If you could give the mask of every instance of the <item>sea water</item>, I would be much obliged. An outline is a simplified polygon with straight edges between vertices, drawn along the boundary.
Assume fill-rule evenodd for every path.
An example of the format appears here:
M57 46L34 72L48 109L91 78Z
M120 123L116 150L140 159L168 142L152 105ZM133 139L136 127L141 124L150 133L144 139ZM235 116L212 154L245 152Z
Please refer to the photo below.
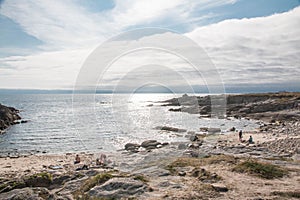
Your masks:
M233 119L229 120L217 119L199 118L199 115L177 112L168 111L170 107L163 106L158 102L172 98L181 96L183 94L136 94L132 95L118 94L85 94L77 95L75 99L72 94L12 94L8 95L0 95L0 102L4 105L15 107L21 111L20 114L23 120L28 120L29 122L12 126L4 134L0 135L0 154L32 152L33 153L43 153L56 154L72 152L89 152L114 151L123 148L125 144L129 142L140 143L145 140L152 139L162 142L175 142L188 140L187 132L190 131L199 132L199 127L219 127L224 132L232 127L245 130L252 130L257 127L256 122L249 120L241 120ZM167 126L185 129L188 131L183 133L166 132L156 129L157 126ZM87 102L86 99L93 100L92 102Z

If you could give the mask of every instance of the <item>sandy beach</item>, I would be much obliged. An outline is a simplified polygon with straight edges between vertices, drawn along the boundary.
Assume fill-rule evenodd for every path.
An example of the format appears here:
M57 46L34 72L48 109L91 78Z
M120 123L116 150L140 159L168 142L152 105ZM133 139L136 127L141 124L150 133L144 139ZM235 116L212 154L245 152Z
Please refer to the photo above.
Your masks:
M114 152L87 153L83 152L73 153L64 153L56 155L46 154L22 155L9 155L0 157L0 199L64 199L68 200L77 199L173 199L272 199L300 199L300 193L299 189L300 183L300 123L297 119L299 108L294 106L289 100L284 101L284 107L281 99L279 102L283 110L268 112L260 112L263 108L250 103L253 108L249 108L250 112L257 109L258 113L244 112L237 112L234 106L240 105L230 105L234 116L239 115L249 120L257 120L258 128L242 132L242 139L239 138L239 129L233 129L222 132L217 128L200 127L198 132L189 131L175 127L161 126L161 133L171 132L186 137L185 141L168 143L163 141L147 140L140 143L130 143L124 144L124 148ZM269 108L276 109L276 101L272 102L268 100L267 104ZM77 153L80 158L79 164L74 164ZM254 143L247 142L251 135ZM263 114L263 120L255 119ZM240 96L237 101L245 101ZM232 117L225 119L232 121ZM172 104L177 102L172 99ZM187 96L183 97L188 100Z
M213 153L215 149L219 151L224 147L238 147L243 146L254 149L258 146L291 138L300 142L300 135L290 136L274 134L274 132L244 132L242 137L247 138L252 135L256 144L241 143L238 138L238 132L231 132L226 134L210 135L203 138L203 146L207 141L210 146L212 142L216 145L212 147L203 147L212 152L211 156L201 154L202 150L198 151L201 155L196 158L185 156L191 149L178 150L177 144L171 144L165 147L148 151L142 151L138 153L127 153L126 150L110 154L107 158L113 161L114 165L109 168L96 165L96 160L102 153L92 154L78 153L82 161L78 164L74 164L76 154L52 155L32 155L24 157L14 158L0 158L0 174L1 180L20 180L37 174L44 173L51 174L53 183L58 179L67 175L71 177L81 174L81 178L76 181L84 185L87 181L93 178L94 174L104 174L108 173L115 177L110 180L123 179L119 184L131 183L129 180L136 180L137 174L144 188L142 193L138 190L134 196L138 195L138 199L189 199L193 198L202 199L237 199L242 195L246 199L256 199L259 197L273 199L284 199L284 196L278 197L275 192L297 192L300 184L300 160L299 154L293 154L293 157L276 157L270 159L241 152L232 152L228 150L222 150L223 153ZM256 161L271 163L277 166L282 166L289 171L289 175L283 177L274 179L262 179L262 178L232 171L234 166L250 158ZM62 196L66 199L86 199L83 195L76 196L76 188L70 189L69 185L72 181L66 178L66 181L48 191L48 195L55 194L56 197ZM181 156L175 157L165 156L163 162L158 155L163 156L174 150ZM193 174L198 170L207 173L202 181L201 175ZM183 164L177 166L169 170L170 166L177 162L182 161L183 158ZM77 170L84 165L90 166L88 170ZM221 177L220 180L211 179L211 175ZM135 167L127 168L124 162ZM0 195L4 199L9 192ZM124 199L131 197L123 191L125 195ZM287 199L293 199L290 195ZM151 162L147 162L150 157ZM50 184L47 188L51 188ZM139 183L132 183L134 185Z

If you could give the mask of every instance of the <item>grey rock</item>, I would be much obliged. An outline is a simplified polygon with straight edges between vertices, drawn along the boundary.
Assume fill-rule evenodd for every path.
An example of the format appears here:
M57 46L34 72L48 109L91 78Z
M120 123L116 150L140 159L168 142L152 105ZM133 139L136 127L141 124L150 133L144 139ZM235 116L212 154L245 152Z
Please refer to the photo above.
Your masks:
M127 143L125 146L125 150L131 151L132 150L136 150L141 146L139 144L131 143Z
M182 129L174 127L164 126L157 126L156 129L167 131L176 132L186 132L187 130L186 129Z
M185 176L186 174L186 172L185 171L182 171L178 172L178 175L181 176Z
M0 194L0 199L5 200L41 200L45 199L40 196L46 197L44 198L54 200L62 199L64 198L59 198L55 195L50 193L48 189L44 188L24 188L22 189L16 189L9 192Z
M2 133L2 131L12 125L17 124L17 122L16 121L21 119L22 118L18 115L19 111L16 109L12 107L8 107L0 104L0 133Z
M212 187L213 187L215 191L220 192L228 192L229 190L226 186L213 184Z
M49 177L45 176L29 176L31 177L26 177L24 180L25 184L29 187L48 187L52 184L52 180Z
M187 144L185 143L181 143L178 145L178 149L181 150L187 149Z
M144 183L140 181L129 178L113 178L108 181L102 185L92 188L88 193L91 197L120 198L136 197L136 196L141 194L149 190L148 186Z
M162 143L155 141L157 140L148 140L144 141L141 145L142 147L147 148L154 148L152 147L156 148L158 144L159 145Z
M219 128L208 128L208 133L220 133L221 131L221 129Z
M61 190L56 194L63 196L70 195L81 187L83 183L87 178L87 177L84 178L76 180L72 180L65 183L62 189L63 190Z

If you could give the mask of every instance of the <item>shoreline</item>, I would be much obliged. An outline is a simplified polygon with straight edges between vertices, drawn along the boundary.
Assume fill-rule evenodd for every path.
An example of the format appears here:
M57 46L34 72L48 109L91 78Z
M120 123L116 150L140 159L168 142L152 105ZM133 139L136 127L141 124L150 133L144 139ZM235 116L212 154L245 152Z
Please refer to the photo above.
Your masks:
M133 197L140 199L185 199L196 198L219 199L237 198L241 195L247 199L254 199L258 196L262 198L281 199L293 199L293 197L284 198L274 194L293 192L297 194L297 183L300 179L300 137L296 129L294 134L287 136L281 133L281 127L277 125L271 125L274 129L270 132L262 130L256 133L248 132L243 133L245 138L252 134L256 144L241 143L238 138L238 132L231 132L227 134L212 134L199 138L195 141L173 143L160 148L146 149L136 152L125 150L107 154L107 159L112 162L105 166L95 166L96 158L100 157L102 152L92 154L86 153L79 153L81 164L74 164L76 152L59 155L31 155L26 157L12 158L0 158L0 176L1 180L15 181L26 180L30 177L45 173L51 175L51 184L43 186L49 194L60 198L71 199L87 199L108 193L101 188L95 193L96 188L106 184L120 184L120 188L128 184L132 187L139 185L141 190L133 191L120 191L116 185L107 198L114 197L127 199ZM257 177L250 174L233 172L232 168L250 159L256 162L269 163L287 170L290 175L281 178L267 179ZM270 152L266 145L286 139L291 139L297 142L298 146L290 156L284 152ZM81 186L92 180L99 175L108 175L113 177L101 184L77 195ZM193 175L195 170L201 170L208 175L198 177ZM53 184L67 176L70 178L58 185ZM0 193L0 199L6 199L6 194L12 194L8 192ZM23 193L28 187L11 190ZM87 164L89 169L75 170ZM70 188L74 180L78 185ZM195 165L194 162L205 163ZM221 177L220 180L211 176ZM247 189L252 187L252 193ZM283 149L288 146L279 147ZM42 187L37 183L38 188Z
M255 143L240 142L238 129L227 133L207 134L196 132L186 132L187 142L160 143L164 141L148 140L140 144L130 143L124 144L124 149L114 152L105 153L105 166L97 164L96 159L101 159L104 153L100 149L99 153L82 153L46 154L15 157L0 157L0 199L11 199L17 197L37 199L89 199L98 198L109 199L113 198L122 199L235 199L241 198L246 199L299 199L300 195L299 187L300 175L300 121L293 118L299 114L299 107L290 107L290 99L283 99L288 108L270 113L264 112L245 114L244 109L240 111L235 110L234 115L238 114L243 117L254 118L261 115L268 116L260 121L261 125L256 131L243 131L243 139L247 140L251 134ZM172 127L160 127L161 130L177 133L184 130ZM244 105L250 110L261 104L261 100L257 102ZM282 120L279 113L283 113L287 117L291 113L293 117L288 120ZM74 164L76 154L81 158L80 164ZM274 100L269 108L274 108L278 100ZM264 96L262 102L270 105L270 101L266 101ZM237 105L231 104L231 109L235 109Z

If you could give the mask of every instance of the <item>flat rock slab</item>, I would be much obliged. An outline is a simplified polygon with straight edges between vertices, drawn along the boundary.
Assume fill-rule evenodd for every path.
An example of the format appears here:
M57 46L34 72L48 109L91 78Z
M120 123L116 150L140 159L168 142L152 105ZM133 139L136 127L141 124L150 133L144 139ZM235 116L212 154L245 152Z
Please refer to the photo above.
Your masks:
M51 194L50 193L48 189L44 188L27 188L29 187L21 189L16 189L9 192L0 194L0 199L3 200L17 200L22 199L39 200L43 200L43 198L39 196L44 196L45 198L50 199L56 200L57 198L55 195Z
M93 188L87 193L92 197L96 197L115 198L119 198L130 197L134 196L139 195L149 190L148 186L144 183L141 181L136 180L129 178L113 178L108 181L102 185Z

